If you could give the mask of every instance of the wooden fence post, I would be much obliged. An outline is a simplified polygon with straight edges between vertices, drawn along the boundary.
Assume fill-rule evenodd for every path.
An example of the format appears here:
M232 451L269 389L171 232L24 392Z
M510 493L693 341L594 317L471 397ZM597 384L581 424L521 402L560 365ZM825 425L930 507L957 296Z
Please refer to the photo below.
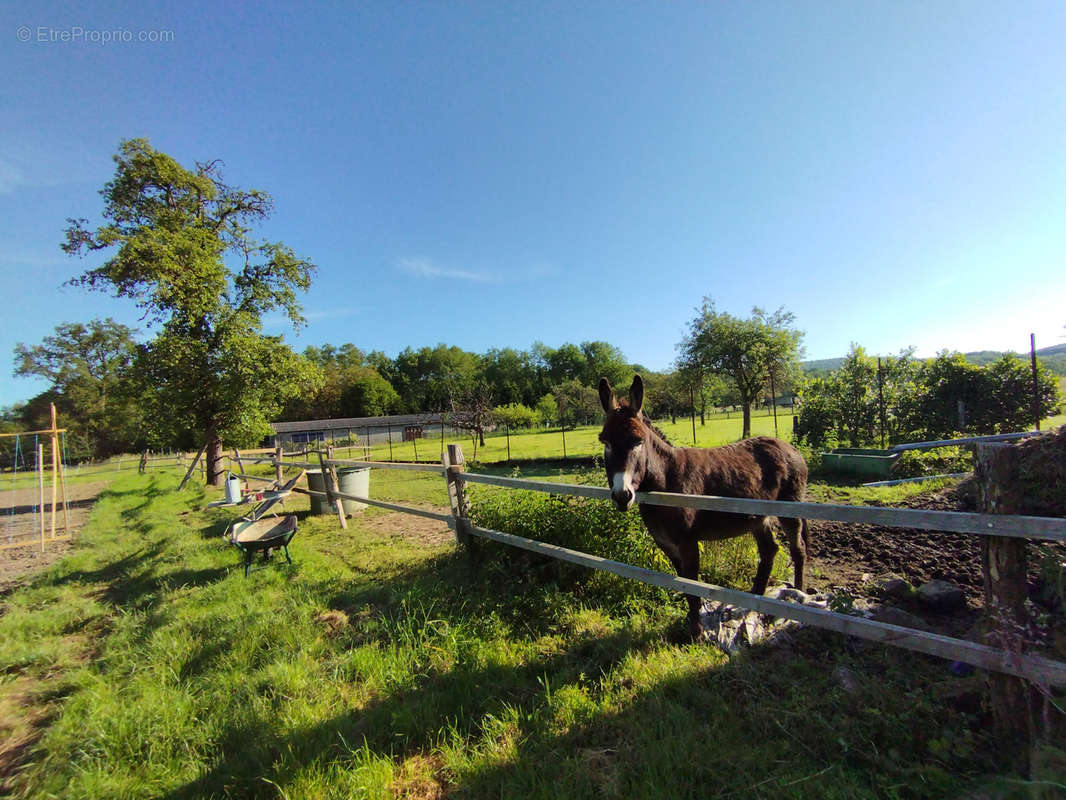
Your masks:
M203 456L207 446L206 441L205 443L196 455L189 467L178 488L178 491L183 490L191 475L200 461L202 456Z
M45 515L44 496L43 457L43 444L38 443L37 448L37 464L39 499L39 517L40 523L41 553L45 552L45 532L46 528Z
M464 470L464 459L461 446L457 444L449 444L442 462L445 468L450 508L455 522L455 530L457 543L468 548L472 545L473 538L469 531L468 504L465 494L465 483L461 476Z
M1022 537L982 536L982 563L988 636L997 640L990 643L1010 652L1021 653L1027 646L1028 615L1025 606L1027 595L1027 540ZM1025 514L1018 478L1019 459L1017 446L1003 443L976 444L974 470L978 493L978 511L995 514ZM1039 696L1030 683L1022 679L998 673L989 673L990 696L995 736L1003 744L1025 741L1031 744L1036 740L1036 718Z
M274 460L275 472L275 479L279 486L283 483L283 448L281 444L277 444L275 448Z
M335 496L335 492L338 490L336 473L332 465L328 463L327 459L332 460L333 448L329 446L324 458L322 451L317 451L320 463L327 496L327 503L336 509L342 530L348 528L342 499Z

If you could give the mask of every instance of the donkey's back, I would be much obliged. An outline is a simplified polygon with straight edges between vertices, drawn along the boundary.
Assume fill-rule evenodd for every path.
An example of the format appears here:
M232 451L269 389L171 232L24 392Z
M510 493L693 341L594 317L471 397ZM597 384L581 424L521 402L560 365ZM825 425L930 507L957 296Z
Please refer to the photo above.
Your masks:
M805 460L796 448L787 442L771 437L761 436L714 448L686 448L681 451L688 463L688 479L684 481L691 493L698 494L773 500L802 501L806 492L808 473Z

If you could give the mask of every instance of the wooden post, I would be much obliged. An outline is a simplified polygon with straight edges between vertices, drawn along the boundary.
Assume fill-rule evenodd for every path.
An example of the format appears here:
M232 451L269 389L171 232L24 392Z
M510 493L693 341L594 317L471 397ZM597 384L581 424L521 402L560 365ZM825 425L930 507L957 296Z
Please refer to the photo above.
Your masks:
M985 594L985 606L990 644L1020 654L1027 646L1028 617L1025 606L1027 595L1027 539L1014 537L984 536L982 540L982 566ZM978 510L985 513L1004 514L1024 513L1024 502L1019 489L1019 459L1017 446L1001 443L976 444L974 470L978 493ZM1034 743L1037 696L1030 684L1022 679L990 672L989 677L993 723L997 738L1005 746L1024 741Z
M457 543L468 548L472 544L473 538L468 529L468 504L465 494L464 482L462 476L464 469L464 459L461 446L457 444L449 444L442 462L445 468L450 508L455 522L455 530Z
M65 467L63 463L62 450L58 461L59 467L59 472L60 490L62 498L64 518L64 531L70 535L70 525L65 478Z
M511 459L511 455L509 435L509 426L504 422L505 429L505 433L507 445L507 458L508 464Z
M333 448L329 445L325 459L320 449L318 454L327 496L327 503L336 509L341 527L347 530L347 523L342 499L335 496L335 492L338 490L336 474L332 465L328 463L327 459L332 460Z
M38 443L37 448L37 466L39 490L39 511L41 546L41 553L45 552L45 526L44 489L43 466L43 444Z
M1032 413L1034 418L1035 430L1040 431L1040 409L1038 372L1037 363L1035 341L1035 333L1031 333L1031 363L1033 394L1032 401Z
M51 502L51 538L55 538L57 506L57 485L59 472L58 463L59 459L58 450L58 431L56 417L56 411L54 403L50 403L51 438L52 483Z
M694 389L690 387L691 422L692 430L693 446L696 446L696 437L695 414L695 410Z
M879 408L880 434L881 450L885 449L886 443L886 438L885 434L886 428L886 410L883 389L883 371L881 359L882 358L878 357L877 365Z
M393 451L391 435L391 423L387 423L387 430L389 450L389 461L391 462L394 460L393 455Z
M239 451L239 449L235 447L234 450L234 459L238 466L241 475L246 475L245 470Z
M205 443L200 449L190 465L178 488L179 491L183 490L191 475L200 461L207 447L206 441Z
M440 434L441 456L443 462L445 454L445 444L444 437L445 439L444 424L445 426L443 414L441 414L440 421Z
M275 479L279 486L283 483L283 447L279 442L275 448L274 460L275 472Z
M563 459L566 460L567 456L566 452L565 429L565 423L562 423L561 426L562 441L563 455Z

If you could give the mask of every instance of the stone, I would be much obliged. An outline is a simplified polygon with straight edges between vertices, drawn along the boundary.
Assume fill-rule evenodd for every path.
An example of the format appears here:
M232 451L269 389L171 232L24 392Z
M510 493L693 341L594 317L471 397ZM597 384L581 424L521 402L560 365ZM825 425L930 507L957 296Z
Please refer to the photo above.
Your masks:
M900 600L908 598L913 595L914 589L908 581L899 577L890 577L882 582L877 588L882 595L887 598Z
M855 694L860 690L861 686L859 678L852 670L845 666L841 665L835 668L833 672L833 678L843 689L847 694Z
M893 606L883 606L873 614L872 619L875 621L907 628L912 628L926 632L931 632L930 626L923 620L915 615Z
M946 612L960 610L966 607L965 594L959 586L943 580L932 580L919 587L917 594L919 601L925 606L933 610Z

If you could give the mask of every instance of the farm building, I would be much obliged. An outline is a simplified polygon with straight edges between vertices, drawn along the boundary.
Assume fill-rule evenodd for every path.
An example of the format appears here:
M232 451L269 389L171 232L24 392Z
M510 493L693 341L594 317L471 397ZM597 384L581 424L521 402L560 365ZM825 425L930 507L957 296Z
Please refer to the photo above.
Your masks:
M446 436L454 435L456 431L440 412L368 417L281 422L271 423L276 434L264 444L275 446L287 443L301 444L311 442L349 442L372 445L441 436L442 426Z

